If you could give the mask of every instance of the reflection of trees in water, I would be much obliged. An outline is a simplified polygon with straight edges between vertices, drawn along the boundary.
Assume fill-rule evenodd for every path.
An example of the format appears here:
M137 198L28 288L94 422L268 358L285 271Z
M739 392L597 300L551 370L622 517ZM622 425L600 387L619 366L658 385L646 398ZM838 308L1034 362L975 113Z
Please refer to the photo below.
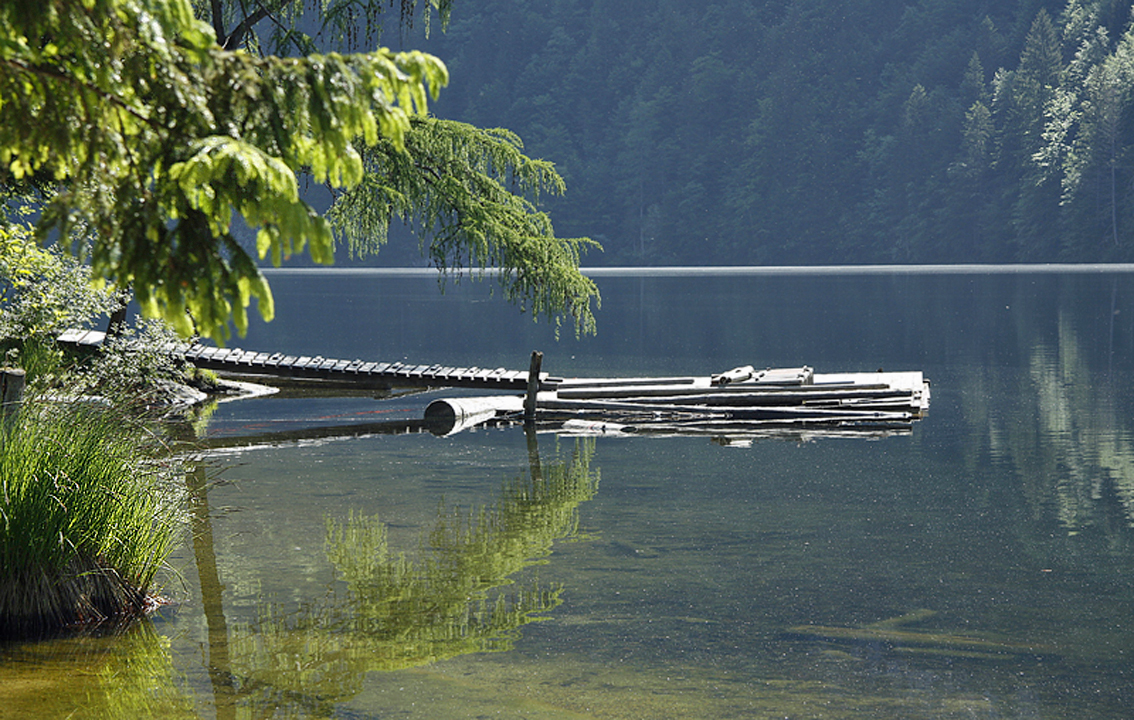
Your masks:
M1054 346L1040 343L1031 350L1030 371L1018 393L1019 411L1001 427L991 426L995 444L1018 470L1031 511L1038 519L1053 510L1060 525L1072 533L1096 526L1109 534L1134 524L1134 441L1118 406L1112 376L1098 377L1091 371L1069 317L1060 315L1058 338ZM1116 515L1122 518L1118 528L1111 527Z
M149 619L142 619L106 632L0 646L0 665L3 671L0 687L0 718L77 718L117 720L123 718L197 718L193 698L180 686L169 650L169 640L158 633Z
M351 514L344 520L327 520L326 550L344 586L293 614L266 607L254 624L229 627L222 660L228 667L211 667L211 674L225 676L230 682L215 683L218 716L232 714L236 706L247 704L270 713L327 714L333 705L359 693L366 672L409 668L467 653L506 650L519 635L519 628L560 603L560 588L547 586L534 579L505 591L516 573L545 559L555 541L578 535L578 504L590 499L597 489L598 474L590 469L594 441L579 443L569 457L541 465L533 452L530 475L506 483L498 504L473 512L444 508L417 561L388 547L386 528L377 517Z
M177 685L169 650L169 641L157 633L149 621L134 623L121 637L112 653L113 660L100 669L98 677L101 692L88 694L88 705L83 708L83 717L96 718L159 718L188 717L195 716L192 699Z

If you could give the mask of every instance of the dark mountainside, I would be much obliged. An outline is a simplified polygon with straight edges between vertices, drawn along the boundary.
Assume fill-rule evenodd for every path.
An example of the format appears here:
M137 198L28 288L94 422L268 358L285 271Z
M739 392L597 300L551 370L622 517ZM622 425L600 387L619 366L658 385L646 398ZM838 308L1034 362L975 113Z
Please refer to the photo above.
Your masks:
M1097 261L1134 261L1134 35L1130 2L1026 0L1011 3L982 0L726 0L706 3L671 0L486 0L456 3L448 32L385 42L429 50L446 60L453 80L433 109L440 116L518 132L528 155L552 160L568 182L567 196L543 200L561 236L591 236L606 247L585 257L584 265L908 263ZM405 242L383 249L383 265L407 258Z

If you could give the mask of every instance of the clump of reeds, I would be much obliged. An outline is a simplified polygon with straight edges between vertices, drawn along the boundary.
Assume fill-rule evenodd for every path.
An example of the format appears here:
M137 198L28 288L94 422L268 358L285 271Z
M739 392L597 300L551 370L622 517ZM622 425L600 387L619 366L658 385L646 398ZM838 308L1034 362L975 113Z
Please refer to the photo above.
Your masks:
M148 587L169 553L178 510L168 478L173 468L159 462L161 446L145 428L111 407L88 402L42 403L29 396L19 413L0 422L0 635L25 636L47 633L72 625L119 619L140 613L146 607Z

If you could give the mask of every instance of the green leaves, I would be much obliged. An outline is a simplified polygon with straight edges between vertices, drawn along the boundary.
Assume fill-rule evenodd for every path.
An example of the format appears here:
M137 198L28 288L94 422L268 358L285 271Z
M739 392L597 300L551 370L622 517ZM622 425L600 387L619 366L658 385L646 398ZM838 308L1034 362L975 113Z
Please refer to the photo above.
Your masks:
M30 230L21 224L0 223L0 338L50 337L70 327L84 326L91 318L111 311L118 304L112 293L91 287L89 269L78 264L71 258L60 254L57 250L40 248L34 241Z
M549 218L535 206L541 193L562 193L563 182L550 163L525 157L515 134L426 119L428 103L449 80L443 62L421 52L310 55L302 58L265 57L223 49L215 41L231 17L214 17L214 27L195 20L187 0L91 0L87 9L65 0L47 0L42 12L0 5L0 182L47 174L63 188L44 209L37 229L42 239L54 234L88 260L95 275L134 290L145 315L163 317L185 336L194 333L224 341L232 327L243 333L252 299L265 319L273 317L272 294L252 255L233 238L232 223L238 219L255 231L255 255L275 263L304 250L320 264L333 261L333 226L344 232L353 252L377 249L393 216L416 224L430 238L429 255L442 270L499 266L506 296L529 306L536 315L570 314L579 332L593 330L594 285L577 271L581 252L591 241L556 239ZM299 196L297 173L346 192L328 222ZM254 13L222 40L227 47L253 35ZM381 3L346 3L335 12L375 11ZM447 19L450 2L430 2ZM281 1L279 8L294 13L294 5Z
M48 0L33 11L8 3L0 9L0 183L46 172L65 186L45 210L38 228L41 238L55 233L90 258L94 272L116 284L133 286L146 314L165 317L180 331L225 339L230 320L240 332L247 326L246 308L255 297L264 318L272 317L271 293L255 262L230 234L236 216L257 231L256 253L275 262L306 248L319 263L332 261L331 227L299 197L296 173L309 171L317 181L346 189L361 182L364 166L357 142L385 142L401 153L409 123L449 79L443 63L430 55L379 50L371 53L283 59L226 51L216 45L213 28L194 19L187 0L91 0L89 9L66 0Z
M571 318L577 334L595 331L591 300L598 301L597 287L577 269L582 252L598 245L589 239L556 238L550 219L535 204L543 193L561 194L566 186L550 162L525 157L519 137L504 129L483 130L466 124L429 117L415 117L405 138L405 152L386 141L365 149L366 176L360 185L341 195L327 215L335 228L346 238L352 255L373 252L384 242L392 218L411 224L428 245L427 252L432 262L443 271L497 267L502 271L498 278L508 299L526 305L534 315L558 319L560 311Z

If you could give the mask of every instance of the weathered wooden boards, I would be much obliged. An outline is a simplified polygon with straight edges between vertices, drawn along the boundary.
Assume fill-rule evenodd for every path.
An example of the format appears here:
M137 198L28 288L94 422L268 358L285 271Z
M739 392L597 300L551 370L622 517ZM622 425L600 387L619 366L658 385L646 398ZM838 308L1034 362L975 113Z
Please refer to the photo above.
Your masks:
M564 379L536 395L536 417L542 424L554 424L568 434L698 434L726 438L809 435L879 437L903 433L929 410L930 386L920 372L882 373L816 374L808 367L695 377L607 379ZM494 418L515 419L517 398L489 397L434 401L425 414L448 427L450 432Z
M644 379L623 383L612 380L563 380L552 393L541 394L539 405L541 409L616 414L751 420L809 419L816 421L912 421L928 410L929 385L920 372L817 375L805 368L761 371L739 381L727 380L729 373L702 378L667 378L652 382Z
M175 343L166 349L170 354L196 366L238 376L286 378L359 388L426 387L472 388L522 394L434 401L426 410L426 421L448 433L498 418L553 424L574 434L625 432L664 434L705 434L726 438L820 430L824 434L850 434L876 437L902 432L927 412L930 398L929 383L920 372L817 374L809 367L758 370L749 365L706 376L614 378L559 378L540 371L541 354L534 353L529 371L351 360L257 352ZM94 350L106 339L102 332L69 331L59 338L60 344Z
M170 354L198 367L228 374L330 382L364 388L415 387L460 387L490 390L523 391L527 387L529 372L501 368L458 367L439 364L428 365L398 362L370 362L357 359L351 360L248 351L237 348L219 348L195 343L191 344L173 344L167 349ZM62 345L79 349L94 350L106 339L103 332L68 330L57 341ZM549 380L546 373L541 373L541 382Z
M304 356L247 352L239 349L228 350L196 345L179 355L198 367L237 374L260 375L288 378L345 382L362 386L371 384L379 386L431 386L464 387L505 390L522 390L526 387L528 376L526 372L508 370L504 368L465 368L434 364L430 365L396 362L373 362Z

